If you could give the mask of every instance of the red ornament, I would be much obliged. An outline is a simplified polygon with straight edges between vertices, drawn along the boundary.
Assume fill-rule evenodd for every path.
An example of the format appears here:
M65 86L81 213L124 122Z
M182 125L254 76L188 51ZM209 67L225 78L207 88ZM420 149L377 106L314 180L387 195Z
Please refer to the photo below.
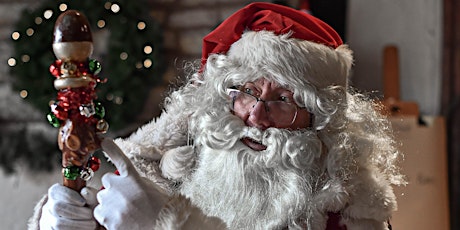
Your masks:
M53 111L58 118L62 120L65 117L73 120L77 119L80 121L87 123L91 123L96 124L98 120L92 116L88 117L81 115L79 108L82 105L91 104L92 100L96 98L96 95L94 87L94 83L90 82L89 87L71 88L63 89L58 92L57 100L59 107L60 107L58 111Z
M80 77L81 76L85 76L94 77L88 74L89 71L86 63L84 62L79 62L78 65L78 74L76 74Z
M54 107L53 106L51 110L56 117L60 120L66 120L68 118L68 114L63 107L62 107L58 105Z
M50 65L49 70L52 75L56 77L60 77L61 73L61 67L62 61L60 60L56 60L55 62Z
M95 172L99 169L101 163L100 159L94 156L93 157L92 156L88 162L89 167Z

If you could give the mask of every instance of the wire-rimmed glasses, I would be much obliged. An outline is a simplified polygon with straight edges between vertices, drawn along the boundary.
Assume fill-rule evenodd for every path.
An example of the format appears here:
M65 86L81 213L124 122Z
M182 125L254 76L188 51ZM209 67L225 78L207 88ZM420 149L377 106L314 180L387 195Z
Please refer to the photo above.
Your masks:
M232 111L246 111L251 112L255 106L259 102L263 102L266 111L268 115L268 119L273 122L280 125L288 125L293 124L296 119L298 110L298 106L294 102L290 102L281 100L264 100L248 92L245 92L238 89L234 89L230 88L232 89L227 89L227 94L231 97L233 101L232 106Z

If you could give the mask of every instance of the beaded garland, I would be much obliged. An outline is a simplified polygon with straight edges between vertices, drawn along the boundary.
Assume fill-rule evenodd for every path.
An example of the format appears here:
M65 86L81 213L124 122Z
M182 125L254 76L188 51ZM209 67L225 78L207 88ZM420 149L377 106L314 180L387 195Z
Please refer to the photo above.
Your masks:
M101 65L97 60L91 59L87 62L77 62L79 63L71 62L65 62L65 64L60 60L56 60L50 67L50 73L57 78L61 78L62 73L69 73L76 77L83 77L81 76L89 77L95 80L95 82L90 82L88 87L84 87L72 88L68 87L58 92L57 101L51 105L51 112L47 116L49 123L54 127L59 127L62 121L69 119L76 119L82 122L96 124L105 117L105 110L100 102L93 103L92 101L97 98L95 91L95 86L96 82L101 83L105 83L107 79L102 80L96 76L101 70ZM99 130L104 133L108 130ZM79 114L75 112L79 110ZM74 69L71 71L68 69Z

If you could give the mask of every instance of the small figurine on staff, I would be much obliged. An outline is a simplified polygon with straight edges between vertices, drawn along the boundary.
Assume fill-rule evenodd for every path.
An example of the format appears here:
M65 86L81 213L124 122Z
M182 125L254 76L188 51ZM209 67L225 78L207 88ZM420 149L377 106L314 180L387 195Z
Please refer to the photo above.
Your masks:
M62 154L63 180L64 185L77 191L81 190L99 167L100 161L91 155L100 147L99 135L106 132L109 124L104 120L105 110L100 103L94 102L97 97L95 90L96 84L101 81L97 75L101 69L100 63L96 60L89 58L93 51L92 36L88 22L85 16L76 10L70 10L61 14L57 19L54 30L53 51L57 59L50 67L50 72L55 76L54 87L59 91L56 100L51 106L51 112L47 117L49 122L55 127L59 127L58 144Z

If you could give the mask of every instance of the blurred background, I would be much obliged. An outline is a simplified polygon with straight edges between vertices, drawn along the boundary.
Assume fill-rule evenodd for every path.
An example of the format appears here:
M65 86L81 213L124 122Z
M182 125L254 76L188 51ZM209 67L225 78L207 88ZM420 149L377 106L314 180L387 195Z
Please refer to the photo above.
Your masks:
M61 0L0 0L0 184L7 189L0 189L0 221L6 229L25 229L27 220L32 215L33 207L51 185L61 181L58 151L56 141L57 130L48 124L49 101L54 99L57 93L53 86L53 77L49 72L49 66L55 60L51 45L54 22L60 13L69 9L80 9L90 21L95 46L94 57L102 63L101 77L109 79L107 83L97 85L99 99L106 107L111 136L125 136L160 113L162 98L173 88L177 87L185 73L184 66L201 58L201 39L227 17L243 6L254 1L232 0L83 0L77 1ZM394 188L401 203L393 221L395 229L460 229L460 134L460 13L460 0L435 0L413 1L387 0L289 0L285 1L265 1L289 6L312 14L334 27L354 52L355 63L350 81L352 86L389 106L395 131L406 159L402 166L410 184L404 188ZM90 184L99 187L98 176L112 168L104 165ZM387 82L389 68L393 70L396 81ZM393 56L384 56L387 47L393 47ZM406 113L406 108L417 108Z

